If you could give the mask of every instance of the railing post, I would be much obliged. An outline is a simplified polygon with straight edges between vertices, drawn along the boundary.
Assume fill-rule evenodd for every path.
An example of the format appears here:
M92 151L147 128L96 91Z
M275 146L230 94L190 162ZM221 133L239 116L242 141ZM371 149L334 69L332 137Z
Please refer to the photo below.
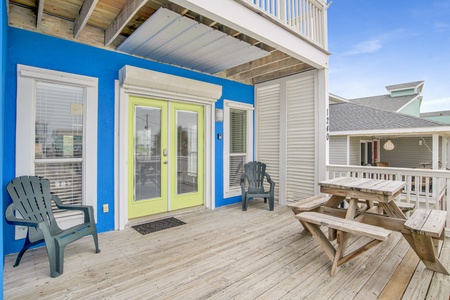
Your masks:
M278 0L277 3L277 15L276 15L280 21L281 20L284 23L286 23L286 1L288 0Z

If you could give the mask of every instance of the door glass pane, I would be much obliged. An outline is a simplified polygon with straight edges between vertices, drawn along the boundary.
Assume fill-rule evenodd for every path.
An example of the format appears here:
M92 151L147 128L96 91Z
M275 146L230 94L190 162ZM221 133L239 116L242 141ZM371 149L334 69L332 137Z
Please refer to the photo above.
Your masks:
M177 111L177 143L176 147L177 151L177 194L181 194L193 192L198 192L198 183L197 181L198 177L197 173L198 159L197 155L198 153L198 130L197 126L198 122L198 112L182 111Z
M135 201L144 200L161 197L161 114L161 109L150 107L143 107L135 106L135 142L134 155L135 159L134 163L135 177Z

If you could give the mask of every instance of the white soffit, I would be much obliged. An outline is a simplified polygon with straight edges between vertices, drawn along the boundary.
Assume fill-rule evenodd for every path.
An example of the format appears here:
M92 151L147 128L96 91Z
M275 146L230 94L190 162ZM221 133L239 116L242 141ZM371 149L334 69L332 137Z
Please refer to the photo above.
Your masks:
M117 50L134 55L143 57L192 69L211 74L260 58L270 55L270 53L237 39L227 35L224 33L164 8L160 8L118 47Z

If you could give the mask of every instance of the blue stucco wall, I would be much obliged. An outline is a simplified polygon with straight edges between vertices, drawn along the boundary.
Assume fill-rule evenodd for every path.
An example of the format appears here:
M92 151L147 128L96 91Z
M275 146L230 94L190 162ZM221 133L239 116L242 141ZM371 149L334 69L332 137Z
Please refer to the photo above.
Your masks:
M125 65L130 65L185 77L221 85L223 89L222 98L216 103L216 107L223 108L223 99L229 99L246 103L254 103L254 92L252 86L239 83L180 68L134 57L116 52L93 47L36 33L9 27L8 38L8 61L6 67L6 84L5 123L9 124L5 131L5 138L8 142L4 155L5 166L4 179L8 181L15 177L15 134L16 112L16 65L20 64L77 74L95 77L99 78L98 105L98 196L98 212L103 204L109 204L110 213L98 213L98 230L102 232L114 229L114 80L118 79L118 70ZM223 199L223 140L216 140L216 207L240 201L239 197L228 199ZM22 242L14 241L14 231L12 226L6 225L5 230L5 253L19 252ZM216 133L223 133L223 123L216 123ZM11 200L6 197L4 204Z
M3 152L4 152L4 119L4 106L5 100L4 93L5 81L6 53L7 27L6 1L2 1L2 3L0 6L0 53L1 65L0 70L1 74L0 81L0 181L1 185L0 198L0 211L3 212L4 202L4 196L6 183L4 181L4 166L5 164ZM3 260L4 247L3 222L0 222L0 256L2 259L1 265L0 282L1 282L0 289L0 298L4 297L3 296L3 281L4 259Z

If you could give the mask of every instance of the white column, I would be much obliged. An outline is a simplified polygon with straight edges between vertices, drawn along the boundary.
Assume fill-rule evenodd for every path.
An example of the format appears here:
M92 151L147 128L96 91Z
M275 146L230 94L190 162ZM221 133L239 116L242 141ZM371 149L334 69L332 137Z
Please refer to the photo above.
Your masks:
M447 166L447 162L448 152L447 153L448 148L447 143L448 145L448 137L446 136L442 136L441 154L441 169L445 170Z
M281 79L280 82L280 132L279 165L279 203L284 205L287 204L286 198L287 198L286 192L287 190L287 127L287 110L286 79Z
M435 170L439 169L439 134L436 133L432 135L432 169Z
M317 90L316 108L317 110L317 119L316 142L317 148L316 155L317 153L316 162L316 175L317 181L326 180L326 167L329 163L329 127L330 123L329 116L329 103L328 80L328 69L323 69L318 71ZM319 193L319 187L316 183L316 193Z

